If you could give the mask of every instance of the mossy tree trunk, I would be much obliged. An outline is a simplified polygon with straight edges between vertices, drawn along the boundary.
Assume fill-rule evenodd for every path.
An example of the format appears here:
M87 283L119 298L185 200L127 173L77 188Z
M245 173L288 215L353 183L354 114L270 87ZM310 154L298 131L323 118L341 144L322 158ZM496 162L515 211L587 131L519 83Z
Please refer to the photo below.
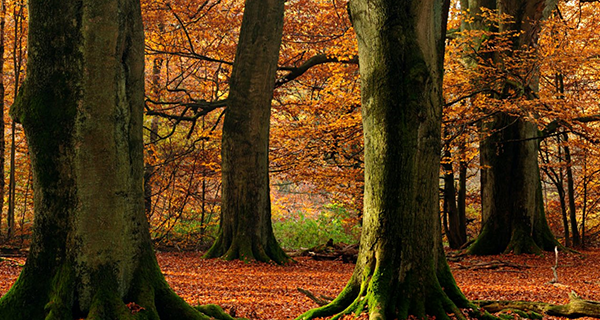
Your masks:
M139 2L135 0L104 1L84 0L29 0L28 75L11 112L14 118L23 124L29 145L35 190L35 219L30 254L21 275L7 294L0 299L0 319L24 320L37 319L206 319L210 318L189 306L170 289L162 276L151 247L148 225L144 213L142 121L144 99L144 49L143 29Z
M272 230L269 179L269 135L271 104L283 27L284 2L280 0L246 0L242 25L231 78L227 109L223 125L222 148L222 180L223 184L220 229L217 239L205 257L222 257L228 260L234 259L253 260L268 262L272 261L279 264L287 262L288 258L277 242Z
M350 10L358 41L362 87L362 106L365 146L365 185L363 227L357 264L354 272L346 287L334 301L327 305L304 313L297 319L310 319L337 314L337 318L346 313L368 311L370 319L405 319L412 315L422 319L428 315L441 319L449 319L448 312L461 319L465 318L459 309L471 306L457 287L441 249L438 185L441 143L441 70L443 55L443 37L448 3L436 0L416 1L372 0L350 0Z
M521 117L501 112L494 115L491 122L481 126L486 136L480 144L482 208L482 231L468 251L473 254L496 254L505 252L524 253L538 253L544 250L553 250L555 246L560 246L548 226L544 211L538 160L539 131L536 125ZM540 22L555 4L551 1L503 0L495 3L484 2L490 9L498 9L500 13L507 14L514 17L514 22L507 22L500 25L499 31L517 31L512 44L513 50L520 50L535 45ZM533 99L538 88L538 70L530 70L534 76L522 76L522 79L528 79L528 83L521 83L519 88L512 84L507 83L504 89L508 93L511 89L522 94L519 98ZM511 99L507 93L505 97L495 97L501 99ZM482 5L476 1L470 5ZM496 61L500 66L502 61Z
M492 134L482 142L480 155L482 166L481 173L482 195L482 231L473 245L468 249L471 254L496 254L505 252L524 253L539 253L543 250L550 251L558 244L551 232L546 221L544 210L538 161L538 131L536 125L519 118L502 113L498 113L494 118L491 128L487 128Z

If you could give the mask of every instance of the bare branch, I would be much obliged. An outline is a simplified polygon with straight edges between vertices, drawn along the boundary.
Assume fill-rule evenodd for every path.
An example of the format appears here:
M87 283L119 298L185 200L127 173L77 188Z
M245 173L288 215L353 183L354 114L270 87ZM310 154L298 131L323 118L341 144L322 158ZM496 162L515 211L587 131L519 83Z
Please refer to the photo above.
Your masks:
M327 63L331 63L336 62L336 63L353 64L358 64L358 56L353 55L343 58L324 54L320 54L312 57L304 62L303 64L297 67L279 67L279 70L288 71L290 72L283 77L276 80L275 87L278 87L299 77L309 70L311 68L315 66Z

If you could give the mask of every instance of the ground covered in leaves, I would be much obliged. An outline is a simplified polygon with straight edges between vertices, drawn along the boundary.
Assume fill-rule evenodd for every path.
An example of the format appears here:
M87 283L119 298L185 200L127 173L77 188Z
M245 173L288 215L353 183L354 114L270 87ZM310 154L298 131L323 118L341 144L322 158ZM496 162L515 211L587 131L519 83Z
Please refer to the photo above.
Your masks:
M298 291L298 287L306 289L317 295L334 297L342 289L352 273L354 265L335 261L315 261L305 257L296 258L296 263L281 267L267 264L248 264L238 261L204 260L199 253L172 253L158 253L158 260L167 280L175 291L191 304L201 304L214 303L223 306L226 311L233 312L238 316L259 320L274 319L278 320L291 319L309 309L317 306L314 302ZM549 283L554 277L551 268L555 263L554 253L549 253L543 256L525 255L520 256L508 255L484 257L451 257L450 265L458 283L468 298L482 300L519 300L540 301L558 304L568 303L568 293L574 291L585 299L600 301L600 250L585 251L582 255L560 253L557 284ZM0 261L0 295L6 293L22 269L25 258L13 257Z

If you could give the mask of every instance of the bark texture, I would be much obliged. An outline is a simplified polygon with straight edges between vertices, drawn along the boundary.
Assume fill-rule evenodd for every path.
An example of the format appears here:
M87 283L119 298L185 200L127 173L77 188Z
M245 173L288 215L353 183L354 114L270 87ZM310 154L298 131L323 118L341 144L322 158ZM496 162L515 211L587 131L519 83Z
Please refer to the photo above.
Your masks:
M284 1L279 0L246 0L242 26L231 78L227 112L224 120L222 142L222 179L223 185L220 229L217 239L205 257L222 257L228 260L234 259L255 260L267 262L272 261L279 264L287 262L288 258L275 239L272 228L268 165L270 112L283 26Z
M306 312L297 319L307 320L336 314L336 319L345 314L367 311L370 319L405 319L412 315L418 318L433 316L437 319L449 319L448 312L461 319L465 319L459 308L472 307L456 286L441 249L438 185L441 143L441 91L444 21L448 3L438 1L350 0L350 10L358 41L360 65L363 121L365 145L365 186L363 228L356 268L346 287L334 301L323 307Z
M144 213L142 119L144 100L143 28L139 2L132 0L96 1L91 0L30 0L28 76L11 111L13 117L22 123L27 137L32 164L35 190L35 220L30 253L22 273L10 291L0 299L0 319L24 320L35 319L206 319L210 318L188 305L171 290L162 276L151 247L148 225Z
M0 3L0 66L4 66L5 38L5 24L6 10L5 1L3 0ZM2 199L0 206L0 239L2 236L2 219L4 211L5 179L5 161L4 156L0 156L0 199ZM5 102L4 104L5 92L4 73L3 68L0 71L0 114L5 115ZM3 115L0 119L0 155L5 155L5 121Z
M480 154L482 166L481 174L482 194L482 231L473 245L468 249L471 254L493 254L513 252L517 254L524 253L539 253L543 250L548 251L554 250L554 246L560 246L549 229L544 211L538 160L538 131L536 125L513 116L502 113L495 116L493 122L487 130L493 133L481 143Z
M517 116L501 112L494 115L491 122L482 126L485 135L489 135L480 144L482 205L482 231L468 251L473 254L496 254L505 252L524 253L539 253L543 250L549 251L560 245L549 229L544 211L538 160L539 136L537 125ZM500 25L500 31L514 30L519 35L513 38L512 50L521 50L535 45L540 26L540 21L549 13L544 9L553 7L552 1L505 0L494 3L485 0L480 3L476 1L469 5L482 5L513 17L515 22L508 22ZM530 93L537 91L538 85L537 70L531 70L533 77L522 76L530 82L519 84L525 88L518 88L507 82L504 89L508 95L495 97L499 99L510 99L508 93L511 89L532 100L534 96ZM503 61L494 61L500 65Z
M459 249L467 242L466 231L466 219L465 212L460 210L456 200L456 192L454 174L452 162L446 162L441 164L444 172L443 178L444 182L443 195L443 208L448 220L444 222L444 226L446 235L450 248L455 249ZM451 154L449 150L446 150L444 156L447 160L445 161L451 161Z

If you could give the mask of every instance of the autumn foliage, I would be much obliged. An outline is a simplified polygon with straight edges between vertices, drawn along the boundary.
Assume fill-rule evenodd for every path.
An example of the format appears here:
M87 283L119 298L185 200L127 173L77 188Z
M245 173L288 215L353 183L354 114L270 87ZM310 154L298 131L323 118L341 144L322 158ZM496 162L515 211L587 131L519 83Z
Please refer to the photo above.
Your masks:
M481 17L491 27L486 30L460 31L466 17L457 3L453 4L449 20L445 68L444 148L451 150L445 160L457 172L461 163L467 165L466 206L469 239L478 235L480 217L478 144L485 135L479 129L490 113L504 112L536 123L544 138L540 139L545 208L552 230L560 238L565 235L565 226L573 221L585 244L595 241L600 231L598 211L600 195L599 113L600 50L598 2L560 2L558 10L541 24L537 47L513 50L509 40L518 34L495 31L493 26L512 18L485 10ZM221 128L230 75L243 8L240 1L142 1L146 36L146 121L147 215L151 222L153 240L161 246L178 249L205 249L213 239L220 213L220 150ZM277 82L272 107L270 154L274 221L298 220L300 216L313 218L333 207L346 210L341 219L348 231L359 224L362 207L363 171L361 118L356 44L345 1L298 1L286 2L286 15ZM26 243L33 219L31 182L26 145L20 126L13 124L8 112L25 72L27 6L20 0L3 1L4 91L5 188L0 227L2 238L14 244ZM507 81L535 98L527 97L518 92L508 92L509 99L495 100L493 93L501 91ZM14 226L11 239L7 239L9 207L13 212ZM486 60L491 55L503 55L504 65L498 66ZM15 173L14 196L9 196L10 172ZM528 91L535 82L540 89ZM15 160L11 165L11 149Z

